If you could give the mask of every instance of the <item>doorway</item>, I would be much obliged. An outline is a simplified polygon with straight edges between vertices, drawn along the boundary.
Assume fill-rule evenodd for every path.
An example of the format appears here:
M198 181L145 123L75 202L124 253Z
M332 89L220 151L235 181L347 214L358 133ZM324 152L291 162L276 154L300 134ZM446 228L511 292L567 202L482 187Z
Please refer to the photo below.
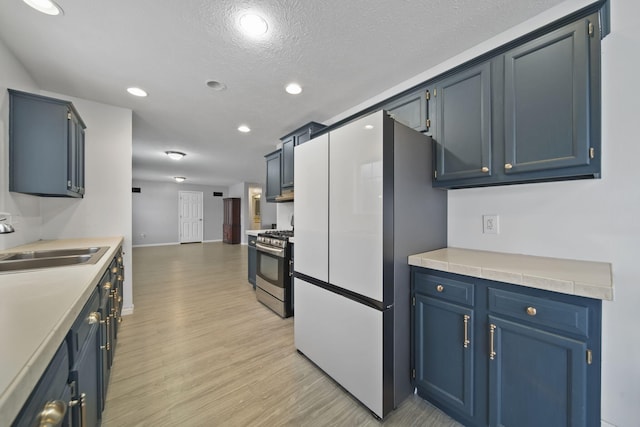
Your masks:
M179 231L180 243L203 242L203 192L191 191L179 191Z

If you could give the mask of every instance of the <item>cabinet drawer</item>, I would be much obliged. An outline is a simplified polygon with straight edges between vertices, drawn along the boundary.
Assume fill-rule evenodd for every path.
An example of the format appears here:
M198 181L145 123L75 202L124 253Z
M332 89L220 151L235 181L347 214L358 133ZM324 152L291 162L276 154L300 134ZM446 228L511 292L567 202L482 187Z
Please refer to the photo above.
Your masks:
M91 313L98 311L100 296L98 288L96 287L72 327L69 333L69 341L71 365L76 361L78 354L88 337L94 322L89 319Z
M456 280L420 273L415 273L414 278L415 292L424 294L444 300L470 306L474 306L474 284L463 282Z
M490 312L509 316L535 324L587 337L589 336L588 323L589 311L587 307L516 293L493 288L488 289L488 307Z

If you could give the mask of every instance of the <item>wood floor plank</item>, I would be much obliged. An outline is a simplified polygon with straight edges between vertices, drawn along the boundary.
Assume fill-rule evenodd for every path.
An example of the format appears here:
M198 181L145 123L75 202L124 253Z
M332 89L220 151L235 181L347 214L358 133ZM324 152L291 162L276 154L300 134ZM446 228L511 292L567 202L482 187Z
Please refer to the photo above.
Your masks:
M247 281L247 247L215 243L133 248L134 314L125 317L119 331L117 348L102 423L102 427L152 426L413 426L455 427L460 425L415 395L407 399L381 423L363 406L296 350L293 341L293 318L282 319L256 301L254 291Z

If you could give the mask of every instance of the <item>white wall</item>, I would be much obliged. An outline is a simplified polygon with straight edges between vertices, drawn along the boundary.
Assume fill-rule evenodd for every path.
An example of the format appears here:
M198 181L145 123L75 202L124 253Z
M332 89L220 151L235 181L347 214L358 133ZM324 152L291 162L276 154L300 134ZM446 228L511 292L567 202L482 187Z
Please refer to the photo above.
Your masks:
M640 145L638 141L637 115L640 111L638 70L640 66L640 37L637 30L637 18L640 14L640 4L634 0L613 0L611 4L612 18L612 33L603 40L602 114L603 122L602 140L603 162L602 166L603 178L598 180L537 184L449 191L449 213L448 238L449 246L608 262L612 262L615 293L615 302L603 302L602 419L614 426L637 426L640 421L640 344L637 330L636 311L640 305L640 264L637 259L640 254L640 171L636 164L640 158ZM482 235L481 214L500 214L500 235Z
M85 135L85 179L86 193L83 199L57 198L41 198L42 230L41 239L60 239L81 237L124 236L124 263L126 272L123 292L124 296L123 310L127 313L133 311L132 288L132 278L133 274L131 250L132 240L131 198L132 118L132 110L48 92L40 92L45 95L72 101L87 127Z
M41 92L37 85L1 40L0 42L0 211L12 213L16 233L0 235L0 248L4 249L42 239L60 239L64 238L120 235L125 237L124 247L125 253L124 261L127 273L124 288L124 309L131 312L133 305L132 297L131 236L131 201L130 197L131 169L132 119L130 110L110 106L67 96ZM87 193L82 200L76 199L45 198L8 192L8 127L9 105L7 87L34 93L41 93L73 101L87 126L85 163Z
M223 205L223 197L214 197L212 192L222 192L224 197L228 197L228 187L198 185L185 183L147 181L135 180L132 186L141 188L141 193L132 193L133 205L133 245L178 244L180 240L179 235L179 227L178 208L180 191L199 191L203 193L203 215L204 241L222 241Z
M5 249L40 239L42 220L40 210L40 198L16 193L8 192L9 182L9 101L8 88L31 92L37 92L38 88L26 70L0 40L0 212L7 212L11 214L15 232L10 234L0 234L0 249Z

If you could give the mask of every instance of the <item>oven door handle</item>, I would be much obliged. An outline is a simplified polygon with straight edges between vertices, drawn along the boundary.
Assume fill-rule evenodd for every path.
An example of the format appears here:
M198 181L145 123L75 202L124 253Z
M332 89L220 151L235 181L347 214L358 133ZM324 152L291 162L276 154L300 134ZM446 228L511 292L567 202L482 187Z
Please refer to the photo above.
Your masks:
M285 250L285 249L278 248L274 248L267 246L264 245L260 243L256 243L256 248L261 251L268 253L270 253L279 257L284 258Z

